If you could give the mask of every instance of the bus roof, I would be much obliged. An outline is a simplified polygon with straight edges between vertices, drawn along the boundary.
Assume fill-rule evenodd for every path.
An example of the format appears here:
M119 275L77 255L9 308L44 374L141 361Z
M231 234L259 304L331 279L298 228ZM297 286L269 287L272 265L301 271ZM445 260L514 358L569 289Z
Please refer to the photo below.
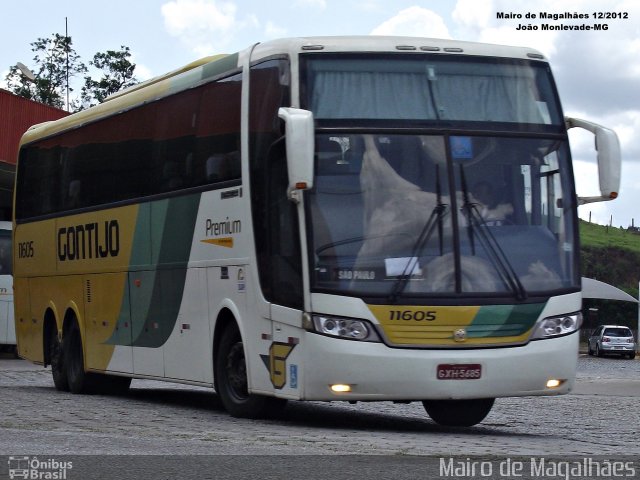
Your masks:
M155 100L238 69L249 54L252 61L280 54L287 54L291 56L307 52L408 52L442 54L451 54L544 60L544 56L535 49L472 42L416 37L370 36L327 36L278 39L254 45L241 52L229 55L216 55L197 60L177 69L110 96L104 103L53 122L47 122L33 126L22 136L21 145L96 121L128 109L136 105Z
M386 36L370 36L336 36L291 38L274 40L259 44L255 48L252 53L252 59L267 57L277 52L293 54L312 51L323 52L411 52L452 54L529 59L544 60L544 56L536 49L474 42L418 37Z
M115 93L107 97L104 101L109 101L122 96L160 82L208 63L210 63L225 57L227 55L221 54L222 55L217 55L205 57L192 62L180 68L174 70L167 73L150 79Z

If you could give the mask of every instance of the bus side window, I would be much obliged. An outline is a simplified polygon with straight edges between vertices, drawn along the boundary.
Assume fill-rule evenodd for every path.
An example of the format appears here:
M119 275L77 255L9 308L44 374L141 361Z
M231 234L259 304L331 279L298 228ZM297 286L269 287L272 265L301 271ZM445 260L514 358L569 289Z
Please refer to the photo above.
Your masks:
M81 180L73 180L69 182L68 195L65 204L69 209L78 208L82 206L81 199Z
M241 175L240 160L240 121L242 76L238 73L211 83L204 86L199 109L194 164L195 184L212 184L240 179Z
M271 289L274 302L289 306L297 306L303 294L302 285L298 228L298 219L295 204L290 201L286 194L288 185L287 164L282 142L278 147L274 148L267 159L268 164L268 185L267 190L269 235L268 239L270 260Z
M8 275L12 274L12 260L11 231L5 230L0 230L0 274L4 275Z
M288 178L282 125L278 115L279 107L290 105L288 79L289 63L284 59L274 59L252 66L250 81L249 131L252 213L261 289L268 301L293 308L303 308L302 281L302 261L300 249L298 218L294 204L287 199Z

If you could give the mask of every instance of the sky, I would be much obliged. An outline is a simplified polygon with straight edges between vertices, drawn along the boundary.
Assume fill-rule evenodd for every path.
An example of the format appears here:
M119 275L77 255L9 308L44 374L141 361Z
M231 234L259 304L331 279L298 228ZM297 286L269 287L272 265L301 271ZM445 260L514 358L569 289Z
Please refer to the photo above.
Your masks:
M65 18L74 48L86 64L96 52L119 49L123 45L130 48L138 79L142 80L165 73L206 55L238 52L254 43L276 38L321 35L409 35L532 47L543 53L550 61L562 102L565 115L586 119L614 129L619 136L622 152L622 179L619 198L614 201L583 205L579 209L580 217L596 223L627 227L633 222L640 226L640 3L634 0L408 0L113 0L103 3L86 0L4 0L2 4L0 39L0 88L11 65L21 62L33 66L31 43L40 38L65 33ZM570 134L578 196L599 195L593 136L573 129ZM542 30L544 24L556 26L606 25L607 29L598 31ZM541 19L541 14L562 15L567 13L588 16L577 20ZM610 18L593 18L594 13L611 13ZM519 24L532 29L519 29Z

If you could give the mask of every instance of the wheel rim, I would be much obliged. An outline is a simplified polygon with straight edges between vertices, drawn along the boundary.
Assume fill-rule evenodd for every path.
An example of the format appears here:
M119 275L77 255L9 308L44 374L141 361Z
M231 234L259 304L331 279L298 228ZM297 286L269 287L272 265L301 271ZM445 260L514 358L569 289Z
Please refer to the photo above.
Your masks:
M237 342L231 347L227 356L226 366L225 370L226 374L229 393L238 401L245 401L248 397L248 389L246 369L246 363L243 346L242 342Z

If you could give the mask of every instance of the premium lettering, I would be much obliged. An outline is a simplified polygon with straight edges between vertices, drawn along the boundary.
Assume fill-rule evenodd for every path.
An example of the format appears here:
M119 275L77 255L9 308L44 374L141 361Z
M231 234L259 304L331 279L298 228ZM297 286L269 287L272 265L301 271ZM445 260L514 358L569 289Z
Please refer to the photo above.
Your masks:
M119 225L117 220L98 222L59 228L57 238L58 257L60 261L95 259L118 256L120 247L119 242Z
M235 234L241 232L241 220L230 220L228 216L224 221L216 222L210 219L206 220L205 228L205 232L206 236L214 236Z

